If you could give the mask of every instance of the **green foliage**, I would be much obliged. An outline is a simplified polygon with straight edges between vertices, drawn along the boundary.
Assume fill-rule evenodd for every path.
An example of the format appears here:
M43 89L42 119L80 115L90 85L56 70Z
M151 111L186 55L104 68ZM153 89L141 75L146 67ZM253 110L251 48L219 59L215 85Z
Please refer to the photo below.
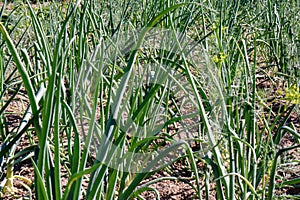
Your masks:
M36 199L126 199L141 198L140 194L145 191L153 191L159 200L159 194L152 184L165 179L189 182L179 177L166 177L152 180L148 183L141 182L160 170L165 170L178 160L186 160L192 173L190 179L194 180L195 198L207 198L214 193L217 199L273 199L274 193L276 173L280 157L283 153L299 147L299 134L293 125L288 124L288 120L299 104L299 32L300 4L296 1L204 1L200 2L180 1L91 1L49 2L45 4L27 2L26 6L15 3L9 11L5 1L0 14L1 21L0 72L0 129L1 137L0 166L1 176L7 176L1 185L3 193L13 192L13 166L30 158L35 172L34 184L28 186L30 191L34 185ZM286 103L283 112L274 117L271 109L264 111L268 106L257 84L257 78L271 72L275 77L268 77L271 82L280 79L280 84L289 86L284 91ZM30 104L17 129L9 129L6 110L20 93L21 88L25 89ZM294 136L296 143L287 148L277 148L286 132ZM16 148L22 136L32 138L30 146L16 153ZM183 127L188 136L184 141L176 139L183 134L178 130ZM282 185L293 185L299 183L298 179L286 180ZM159 35L155 30L169 30L167 35ZM151 38L163 41L157 48ZM204 170L198 168L197 162L204 162ZM198 151L192 151L195 144L199 146ZM213 182L215 189L209 188ZM184 38L190 39L187 43Z

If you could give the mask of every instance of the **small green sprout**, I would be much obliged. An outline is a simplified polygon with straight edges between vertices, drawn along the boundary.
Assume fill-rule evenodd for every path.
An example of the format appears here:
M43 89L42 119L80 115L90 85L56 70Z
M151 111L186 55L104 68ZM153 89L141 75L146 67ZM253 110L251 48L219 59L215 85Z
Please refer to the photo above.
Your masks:
M222 29L222 33L227 33L225 32L229 29L228 28L227 26L223 26Z
M219 53L213 56L213 58L212 58L215 63L221 63L226 60L227 56L227 55L223 53L225 52L219 52Z
M290 101L293 104L300 104L300 88L295 85L294 85L286 89L285 90L285 99Z
M293 104L300 104L300 88L295 85L294 85L290 87L285 89L284 91L280 90L278 92L279 95L283 95L285 96L284 99L291 102Z
M212 28L210 29L215 30L217 29L217 26L214 22L212 25Z

